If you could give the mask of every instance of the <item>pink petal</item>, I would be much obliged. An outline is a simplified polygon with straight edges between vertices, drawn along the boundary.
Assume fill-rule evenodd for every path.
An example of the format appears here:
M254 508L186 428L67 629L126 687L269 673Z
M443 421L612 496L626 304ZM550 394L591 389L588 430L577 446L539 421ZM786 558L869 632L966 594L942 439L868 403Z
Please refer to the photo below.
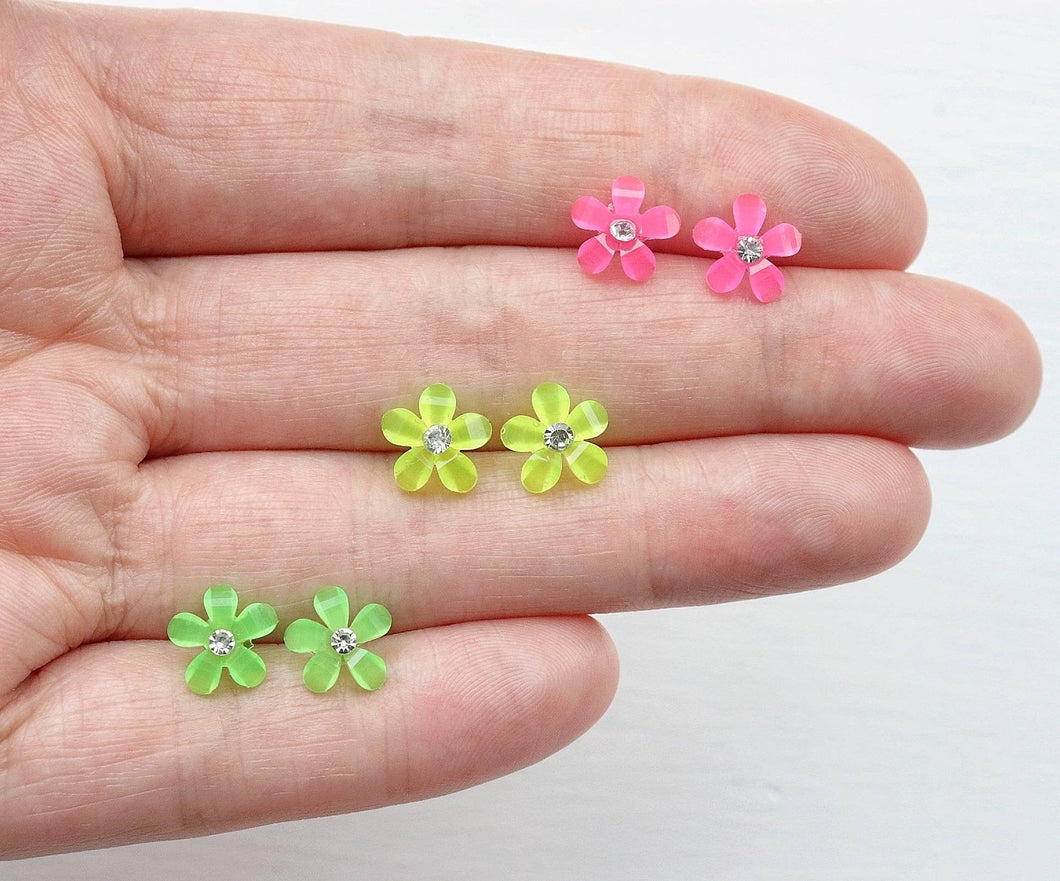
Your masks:
M592 274L600 273L608 266L614 253L606 243L606 234L602 234L585 241L578 250L578 262L584 270Z
M764 257L785 257L793 255L798 252L801 246L801 234L792 224L784 223L771 228L760 237L764 251Z
M716 217L709 217L699 221L695 226L692 233L693 240L700 248L710 251L724 252L733 250L736 246L738 239L736 232L730 225L720 218Z
M739 284L747 268L747 264L740 260L735 254L730 252L712 264L707 273L707 282L710 288L716 293L727 293L735 289Z
M735 230L739 236L757 236L764 222L766 214L766 206L763 200L756 195L750 194L738 196L733 205L733 212L735 223Z
M784 288L784 278L779 268L775 266L768 261L764 259L750 267L750 284L755 297L763 303L773 302L781 296Z
M641 239L666 239L675 236L680 228L680 218L677 212L669 206L656 206L643 213L637 221Z
M622 267L628 277L633 280L638 281L646 280L654 274L656 266L656 258L652 251L639 240L632 249L622 253L620 258Z
M582 229L600 232L606 232L613 217L612 212L597 198L590 196L585 196L576 200L571 210L571 218L575 225Z
M645 195L645 188L643 182L633 176L623 176L614 181L612 187L612 204L616 215L622 215L635 216L639 211Z

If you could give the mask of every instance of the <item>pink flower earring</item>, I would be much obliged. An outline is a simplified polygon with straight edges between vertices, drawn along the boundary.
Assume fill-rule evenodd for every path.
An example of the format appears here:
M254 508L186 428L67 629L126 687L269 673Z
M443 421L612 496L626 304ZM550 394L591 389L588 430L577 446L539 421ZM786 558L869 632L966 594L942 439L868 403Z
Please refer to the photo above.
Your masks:
M723 256L712 264L706 275L707 285L716 293L728 293L739 285L745 273L749 273L752 292L759 301L767 303L778 299L784 290L784 277L779 269L766 258L792 256L801 248L801 234L792 224L782 223L759 235L766 216L766 204L758 195L746 194L738 197L733 204L734 228L719 217L709 217L699 221L693 229L693 239L699 247L709 251L721 252Z
M578 261L584 270L592 274L600 273L609 265L614 254L618 252L623 270L629 278L638 281L645 280L653 276L656 266L655 254L645 245L645 240L672 238L680 230L680 218L675 210L667 206L656 206L640 214L645 192L644 183L635 177L625 176L613 181L611 205L606 206L595 197L585 196L578 199L572 207L571 218L577 227L600 233L583 243L578 252Z

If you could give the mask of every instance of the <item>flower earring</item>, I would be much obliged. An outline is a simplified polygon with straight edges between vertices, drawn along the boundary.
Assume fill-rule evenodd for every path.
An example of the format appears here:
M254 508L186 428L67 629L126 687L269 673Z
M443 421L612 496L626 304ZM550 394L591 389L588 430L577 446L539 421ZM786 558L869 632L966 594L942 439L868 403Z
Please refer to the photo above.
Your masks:
M188 612L177 613L168 624L168 638L177 646L203 649L187 666L185 677L189 689L199 695L209 695L218 688L224 668L238 685L249 688L258 686L266 677L265 661L253 650L252 640L266 636L274 630L278 622L277 614L270 605L254 602L237 615L238 597L235 589L225 584L208 588L202 601L208 617L205 621L196 615Z
M524 488L533 493L543 493L555 486L561 475L564 457L575 477L587 484L599 483L607 470L608 461L605 450L589 441L603 433L608 425L608 415L601 403L591 400L585 401L571 410L569 393L553 381L537 385L532 394L532 405L537 418L522 415L511 418L503 425L500 435L502 443L511 451L532 453L522 467L521 478Z
M482 414L466 413L454 418L457 399L451 387L438 383L430 386L422 392L419 401L419 416L404 408L391 409L382 416L381 428L386 440L395 445L410 448L395 461L394 472L396 481L402 489L411 492L421 489L436 469L443 485L452 492L467 493L477 483L477 468L463 451L478 449L492 436L492 425Z
M303 681L308 689L316 693L326 693L336 684L344 662L358 685L369 691L378 689L386 681L386 665L384 659L361 647L365 643L382 637L390 630L392 619L390 612L380 604L365 605L350 622L349 598L341 587L326 587L314 595L314 607L322 623L307 618L297 619L288 626L284 634L284 644L294 653L313 653L303 670Z

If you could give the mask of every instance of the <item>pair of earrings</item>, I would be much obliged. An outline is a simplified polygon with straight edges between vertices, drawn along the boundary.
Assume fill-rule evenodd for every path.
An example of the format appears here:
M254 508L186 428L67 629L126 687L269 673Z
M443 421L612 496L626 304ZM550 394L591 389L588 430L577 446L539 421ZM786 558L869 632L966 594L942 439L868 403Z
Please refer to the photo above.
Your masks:
M532 407L536 417L521 415L507 419L500 432L501 441L509 450L531 454L521 469L521 483L531 493L543 493L555 486L561 476L564 459L572 475L585 484L596 484L604 477L608 463L606 451L590 441L603 433L608 425L608 413L598 401L587 400L572 408L569 393L558 383L546 382L537 386L532 393ZM409 447L395 462L394 473L397 484L406 491L413 492L423 488L436 470L443 486L453 492L466 493L477 484L477 468L465 452L482 447L492 436L492 423L479 413L466 413L456 416L456 396L449 386L440 383L429 386L420 394L418 415L405 408L392 409L383 414L381 426L384 437L393 445Z
M747 273L754 296L764 304L776 300L784 290L784 275L768 258L792 256L801 249L801 234L791 223L782 223L761 234L766 215L766 204L758 195L744 194L733 202L734 226L719 217L704 218L694 226L692 239L701 249L722 254L708 269L706 280L710 289L719 294L734 291ZM599 233L583 243L578 252L578 262L588 273L601 273L618 253L624 273L632 280L643 281L655 273L656 258L645 241L670 238L678 233L682 222L676 211L668 206L657 206L641 212L646 187L638 178L627 176L614 180L609 206L592 196L581 197L573 205L570 216L577 227Z
M187 666L185 679L190 691L205 696L216 690L226 668L235 683L246 688L257 687L267 678L264 659L253 649L253 641L271 633L279 625L275 608L265 603L252 603L237 614L238 595L230 585L216 585L206 590L203 599L207 620L188 612L177 613L168 624L168 637L176 646L203 649ZM363 648L363 644L384 636L391 628L392 616L384 606L374 603L364 606L351 620L348 595L341 587L327 587L316 593L313 602L319 621L304 618L293 621L285 630L284 643L291 652L312 654L303 670L303 682L310 691L323 694L334 686L344 665L359 686L370 691L378 689L386 681L386 664L381 657Z

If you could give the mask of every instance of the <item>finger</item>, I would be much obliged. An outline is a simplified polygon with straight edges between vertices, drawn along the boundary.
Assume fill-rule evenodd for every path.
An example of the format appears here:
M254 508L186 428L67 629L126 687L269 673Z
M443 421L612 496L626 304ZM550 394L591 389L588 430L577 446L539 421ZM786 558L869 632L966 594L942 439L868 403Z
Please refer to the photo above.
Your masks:
M358 690L347 675L325 696L305 689L299 672L306 659L273 646L259 648L269 670L261 687L243 691L227 681L207 700L187 691L182 673L190 653L160 642L106 643L85 647L49 665L0 716L6 733L2 767L4 798L0 807L0 851L8 858L166 838L208 834L265 823L362 809L435 796L479 783L540 760L570 742L596 721L609 704L616 684L617 662L607 633L590 618L475 623L390 637L374 643L389 665L387 684L371 694Z
M684 216L685 233L661 247L693 253L690 231L699 217L729 214L733 198L751 189L766 198L772 219L798 225L806 243L798 260L807 265L905 267L920 247L926 222L921 194L907 169L877 141L834 119L783 98L719 82L677 77L593 62L279 19L183 12L169 14L88 10L69 15L67 37L100 96L98 134L126 254L145 255L394 247L430 244L501 243L575 246L587 237L570 223L570 206L581 195L607 196L613 178L637 173L648 181L648 207L668 203Z
M913 547L925 527L930 499L922 468L906 449L878 439L823 436L756 436L609 450L609 471L597 487L582 486L567 472L558 486L544 496L531 496L518 484L525 453L473 454L480 480L471 494L456 498L436 483L416 494L403 493L393 482L393 456L377 454L279 453L212 454L157 460L143 467L145 483L138 502L122 510L114 592L125 598L125 615L111 636L159 638L175 612L200 610L204 587L221 580L239 585L241 602L263 601L275 605L282 621L314 615L310 600L326 584L344 585L354 597L351 608L377 601L391 609L398 630L471 619L607 611L707 603L852 581L892 565Z
M1022 322L1006 307L960 285L901 273L788 268L785 296L765 308L745 290L723 298L705 290L703 261L670 257L665 275L646 285L606 284L578 272L570 254L549 250L480 248L448 252L430 248L371 255L288 255L155 261L133 267L145 293L129 301L132 333L148 356L146 418L153 455L234 448L390 449L380 430L381 415L391 407L414 407L421 389L442 380L457 391L459 412L482 412L498 428L507 417L529 412L531 390L543 380L561 381L576 397L601 400L612 418L603 444L641 443L754 432L827 432L877 435L915 446L961 446L995 438L1017 426L1034 404L1041 370L1036 346Z

